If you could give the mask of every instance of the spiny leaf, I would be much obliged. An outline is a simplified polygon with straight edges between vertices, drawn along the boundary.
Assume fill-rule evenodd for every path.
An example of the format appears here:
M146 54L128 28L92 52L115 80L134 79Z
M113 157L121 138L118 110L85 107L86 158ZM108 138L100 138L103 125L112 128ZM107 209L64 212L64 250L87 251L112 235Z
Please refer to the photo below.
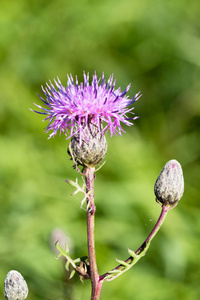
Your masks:
M71 195L71 196L75 196L77 193L82 192L84 195L84 197L82 201L81 202L81 208L82 208L84 203L85 203L87 198L91 192L90 190L87 194L85 191L85 188L86 186L84 181L82 188L81 186L79 186L77 177L75 182L71 180L66 180L64 181L75 187L76 189Z
M59 246L58 242L55 243L56 247L60 253L58 254L57 258L62 257L60 256L64 256L69 262L73 267L74 268L76 268L76 266L73 260L69 255L69 253L68 253L62 249L60 245Z
M86 194L85 197L84 197L82 201L81 199L81 206L79 207L83 208L84 203L86 202L87 196Z
M107 273L112 274L117 274L121 272L121 270L115 269L112 270Z
M129 266L131 265L122 260L120 260L116 258L116 261L121 265L127 268L131 267Z
M68 259L65 265L66 270L69 271L69 267L70 261Z
M66 242L65 246L66 244L66 250L65 250L68 254L69 252L69 246L67 242Z
M60 253L58 256L61 257L59 256L60 254L66 257L67 255L68 257L67 253L68 254L65 250L63 250L61 246L60 246L58 242L57 241L55 245L57 249Z
M70 274L69 279L71 279L75 274L75 270L72 270Z
M137 256L135 252L128 248L128 252L130 255L131 256L135 259L136 257L137 259Z
M74 260L73 260L75 264L78 263L80 263L81 259L82 258L78 258Z
M113 276L114 275L110 274L108 275L103 279L105 280L113 278Z

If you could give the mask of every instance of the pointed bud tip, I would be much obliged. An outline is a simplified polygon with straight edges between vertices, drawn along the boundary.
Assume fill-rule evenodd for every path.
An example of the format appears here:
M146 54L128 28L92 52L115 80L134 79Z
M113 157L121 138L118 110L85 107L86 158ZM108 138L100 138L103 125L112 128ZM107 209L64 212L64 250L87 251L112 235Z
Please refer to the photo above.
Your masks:
M157 201L163 205L168 206L172 206L176 205L183 195L184 189L184 180L183 175L182 168L179 162L178 161L173 159L173 160L168 161L162 170L156 181L154 188L154 191Z

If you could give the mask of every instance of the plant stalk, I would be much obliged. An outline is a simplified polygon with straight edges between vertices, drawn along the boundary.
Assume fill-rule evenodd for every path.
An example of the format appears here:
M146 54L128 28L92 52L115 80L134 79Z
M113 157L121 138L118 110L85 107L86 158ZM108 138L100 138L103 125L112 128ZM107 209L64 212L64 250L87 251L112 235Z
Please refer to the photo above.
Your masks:
M167 215L167 213L171 208L168 206L164 206L163 204L162 209L160 215L153 229L149 235L139 248L135 251L135 254L138 255L146 248L147 244L151 244L150 243L157 233L162 225ZM130 265L133 260L133 257L131 256L124 261ZM106 274L101 275L99 280L102 281L107 277L105 276L109 275L109 272L104 273ZM115 275L110 279L108 280L110 281L121 275L120 273L119 273ZM119 270L119 269L124 266L120 264L112 270Z
M170 208L168 206L164 206L163 204L162 209L160 215L156 223L156 224L153 229L149 235L146 239L144 243L136 250L135 254L139 254L146 244L152 241L152 240L155 236L164 222L165 219Z
M91 167L90 168L86 168L85 177L86 187L86 191L88 195L87 200L87 228L88 250L89 261L90 271L90 278L92 287L91 300L96 300L100 299L101 290L102 284L102 282L99 282L99 277L97 265L96 260L95 246L94 229L95 215L94 194L94 179L95 177L94 173L95 169Z

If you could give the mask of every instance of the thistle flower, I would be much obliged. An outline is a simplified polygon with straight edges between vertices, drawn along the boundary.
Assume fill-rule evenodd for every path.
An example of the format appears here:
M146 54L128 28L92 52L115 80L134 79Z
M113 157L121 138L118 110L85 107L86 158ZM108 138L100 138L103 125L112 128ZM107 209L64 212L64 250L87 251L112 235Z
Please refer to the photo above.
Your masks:
M141 96L139 92L131 99L126 95L130 87L130 83L122 93L120 88L115 89L116 80L113 81L113 75L110 76L107 82L105 81L104 72L99 80L95 72L90 86L89 81L89 74L83 73L84 81L79 84L77 78L74 80L71 74L67 75L68 79L67 87L63 86L58 78L54 80L55 84L54 86L50 80L50 84L46 83L46 88L42 87L46 99L44 99L38 95L43 102L45 107L35 104L41 111L34 111L47 116L44 120L50 121L45 132L53 131L49 134L49 138L56 135L57 132L62 133L62 132L69 138L77 134L79 135L79 141L81 145L84 128L88 121L96 125L99 132L103 134L108 131L110 131L111 136L119 134L120 136L123 130L121 126L121 122L129 126L133 124L129 120L134 120L138 117L127 118L127 113L133 113L133 107L128 109L128 106L134 103Z

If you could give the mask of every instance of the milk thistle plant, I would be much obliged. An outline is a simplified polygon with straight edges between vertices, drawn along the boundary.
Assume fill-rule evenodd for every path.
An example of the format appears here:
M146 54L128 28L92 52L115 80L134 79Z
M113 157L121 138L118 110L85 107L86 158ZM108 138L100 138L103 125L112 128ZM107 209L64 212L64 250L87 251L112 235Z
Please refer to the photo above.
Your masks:
M87 214L87 231L88 255L74 259L70 255L68 245L65 250L59 245L59 241L55 244L59 252L58 257L65 257L66 261L66 269L71 270L70 279L77 272L81 280L91 280L91 299L96 300L100 299L101 291L103 282L113 280L128 270L138 262L145 254L152 240L155 236L163 223L168 211L176 206L183 194L184 188L183 174L181 166L176 160L172 160L167 163L161 172L155 184L154 190L157 202L161 207L161 212L157 222L149 235L146 239L136 251L128 250L128 257L125 261L116 259L117 264L115 268L100 275L98 271L95 250L95 235L94 228L96 207L95 206L94 179L96 178L95 174L103 164L102 163L107 151L107 144L105 134L109 132L111 136L119 134L122 135L122 123L129 126L133 125L132 121L138 118L133 113L134 107L129 107L140 98L141 94L137 93L132 99L127 96L130 86L129 84L123 92L120 88L115 88L116 80L113 80L112 74L106 82L104 74L99 78L94 73L91 83L89 81L89 74L83 73L84 81L79 83L77 78L73 79L72 75L68 76L67 87L64 87L58 78L54 81L54 85L51 81L42 88L45 98L39 96L45 106L35 105L40 109L34 112L47 116L43 119L49 122L46 128L46 132L49 132L49 138L62 133L70 140L68 148L68 152L73 162L75 170L80 174L86 178L83 186L78 185L78 181L66 180L66 182L76 188L74 195L79 192L83 192L83 198L81 202L81 206L85 205Z

